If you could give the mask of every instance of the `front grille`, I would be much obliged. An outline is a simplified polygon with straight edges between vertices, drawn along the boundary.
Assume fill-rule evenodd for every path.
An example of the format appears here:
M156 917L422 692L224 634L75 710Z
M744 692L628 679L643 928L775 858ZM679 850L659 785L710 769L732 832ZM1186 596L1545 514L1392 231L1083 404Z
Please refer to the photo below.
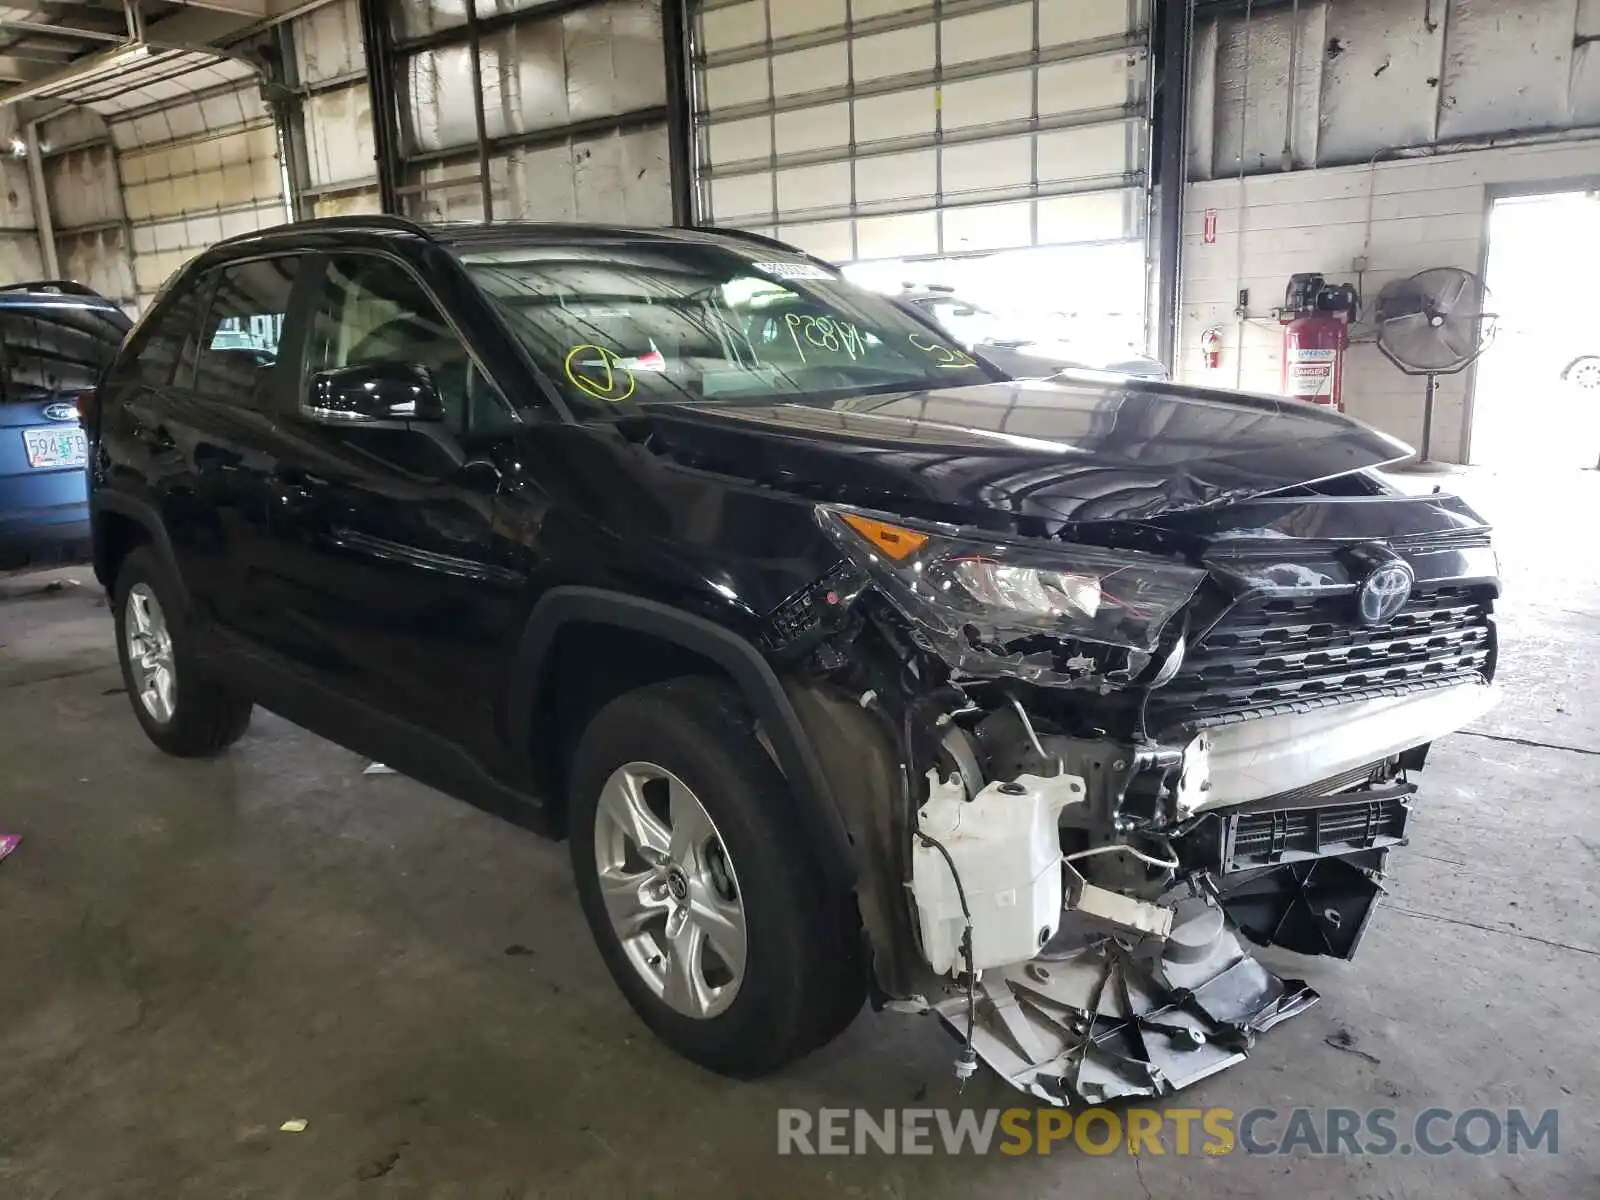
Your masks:
M1282 712L1299 712L1360 699L1410 693L1487 677L1494 652L1494 629L1487 596L1476 589L1446 586L1418 590L1399 614L1383 627L1367 628L1356 624L1353 598L1348 595L1307 599L1271 598L1245 602L1229 613L1189 649L1180 671L1170 683L1152 694L1149 709L1151 728L1160 729L1183 724L1213 726Z
M1253 813L1230 818L1224 860L1224 873L1260 866L1395 845L1403 841L1409 809L1403 797L1392 796L1367 802L1319 808Z

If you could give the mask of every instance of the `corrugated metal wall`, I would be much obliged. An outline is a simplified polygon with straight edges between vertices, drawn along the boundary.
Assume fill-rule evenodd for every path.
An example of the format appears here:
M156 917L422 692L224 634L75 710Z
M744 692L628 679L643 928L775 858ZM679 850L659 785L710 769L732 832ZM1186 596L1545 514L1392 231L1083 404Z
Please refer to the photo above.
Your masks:
M482 31L480 47L484 133L488 143L489 202L493 218L639 224L669 224L672 212L665 117L666 78L659 0L616 0L547 16L538 14L539 3L479 2L478 19L527 10L525 16L497 21ZM424 220L482 220L486 215L477 144L476 91L469 46L457 36L442 44L439 32L465 26L465 10L460 0L403 0L399 6L401 138L409 165L403 182L407 211Z
M366 61L356 0L339 0L292 22L298 81L306 90L303 112L309 172L309 194L314 215L327 216L379 211L370 97L366 75Z
M700 219L774 234L836 261L927 256L1143 237L1148 200L1148 5L1141 0L862 0L707 0L694 24L698 206Z
M69 109L42 123L39 130L43 175L55 237L59 273L97 290L134 312L138 299L131 266L131 242L118 177L116 154L106 123L98 113L84 108Z
M42 261L26 161L12 154L0 158L0 284L40 278L43 273ZM0 146L10 146L21 134L14 111L0 108Z
M1600 0L1303 0L1297 13L1281 6L1247 19L1235 14L1201 27L1195 49L1190 175L1195 179L1364 162L1385 150L1533 129L1554 130L1600 124Z

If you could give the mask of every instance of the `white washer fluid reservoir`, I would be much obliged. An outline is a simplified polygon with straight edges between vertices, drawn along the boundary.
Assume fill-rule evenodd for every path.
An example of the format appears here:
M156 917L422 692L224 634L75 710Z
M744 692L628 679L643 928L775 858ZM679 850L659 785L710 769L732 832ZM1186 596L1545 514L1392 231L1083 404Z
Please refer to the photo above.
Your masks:
M1058 824L1062 809L1085 800L1085 783L1077 776L1038 777L1024 774L1013 781L991 783L969 800L958 778L943 783L930 771L930 795L919 812L918 829L948 849L971 910L973 967L977 971L1028 961L1056 931L1062 914L1063 891ZM965 925L960 896L949 865L938 849L914 837L912 888L918 911L924 955L936 972L956 974L967 966L960 946Z

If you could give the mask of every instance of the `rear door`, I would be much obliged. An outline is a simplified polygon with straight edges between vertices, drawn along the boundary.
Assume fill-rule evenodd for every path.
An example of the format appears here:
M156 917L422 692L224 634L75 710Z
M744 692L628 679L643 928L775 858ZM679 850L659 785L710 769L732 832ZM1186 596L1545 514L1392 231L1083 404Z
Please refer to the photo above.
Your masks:
M136 347L135 376L106 410L103 439L120 439L110 456L159 510L185 583L202 619L219 627L258 636L263 623L262 607L244 583L250 562L258 555L266 522L275 415L285 404L288 366L281 366L279 352L284 323L305 258L297 254L281 254L222 265L207 271L157 313L147 347Z
M15 298L0 301L0 528L31 528L84 520L86 443L75 405L77 394L92 387L115 355L129 324L125 315L104 302L62 297L42 297L24 304Z

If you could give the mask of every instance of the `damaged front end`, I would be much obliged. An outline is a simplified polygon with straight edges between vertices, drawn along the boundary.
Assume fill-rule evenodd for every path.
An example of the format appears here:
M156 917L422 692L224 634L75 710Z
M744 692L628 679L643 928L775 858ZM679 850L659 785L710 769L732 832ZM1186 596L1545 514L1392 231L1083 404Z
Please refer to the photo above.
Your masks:
M992 535L823 506L817 518L844 556L836 570L771 616L768 650L793 664L788 690L843 806L861 868L858 898L883 1003L936 1012L965 1042L959 1076L981 1059L1023 1091L1060 1104L1171 1092L1241 1060L1259 1034L1317 1002L1315 991L1258 963L1246 943L1344 959L1354 955L1379 894L1388 850L1404 843L1412 796L1430 741L1478 716L1492 699L1494 566L1485 528L1466 519L1393 521L1390 538L1373 538L1374 508L1353 538L1268 538L1276 514L1316 500L1265 501L1246 537L1213 511L1160 522L1106 523L1087 540ZM1377 506L1410 503L1375 492Z

